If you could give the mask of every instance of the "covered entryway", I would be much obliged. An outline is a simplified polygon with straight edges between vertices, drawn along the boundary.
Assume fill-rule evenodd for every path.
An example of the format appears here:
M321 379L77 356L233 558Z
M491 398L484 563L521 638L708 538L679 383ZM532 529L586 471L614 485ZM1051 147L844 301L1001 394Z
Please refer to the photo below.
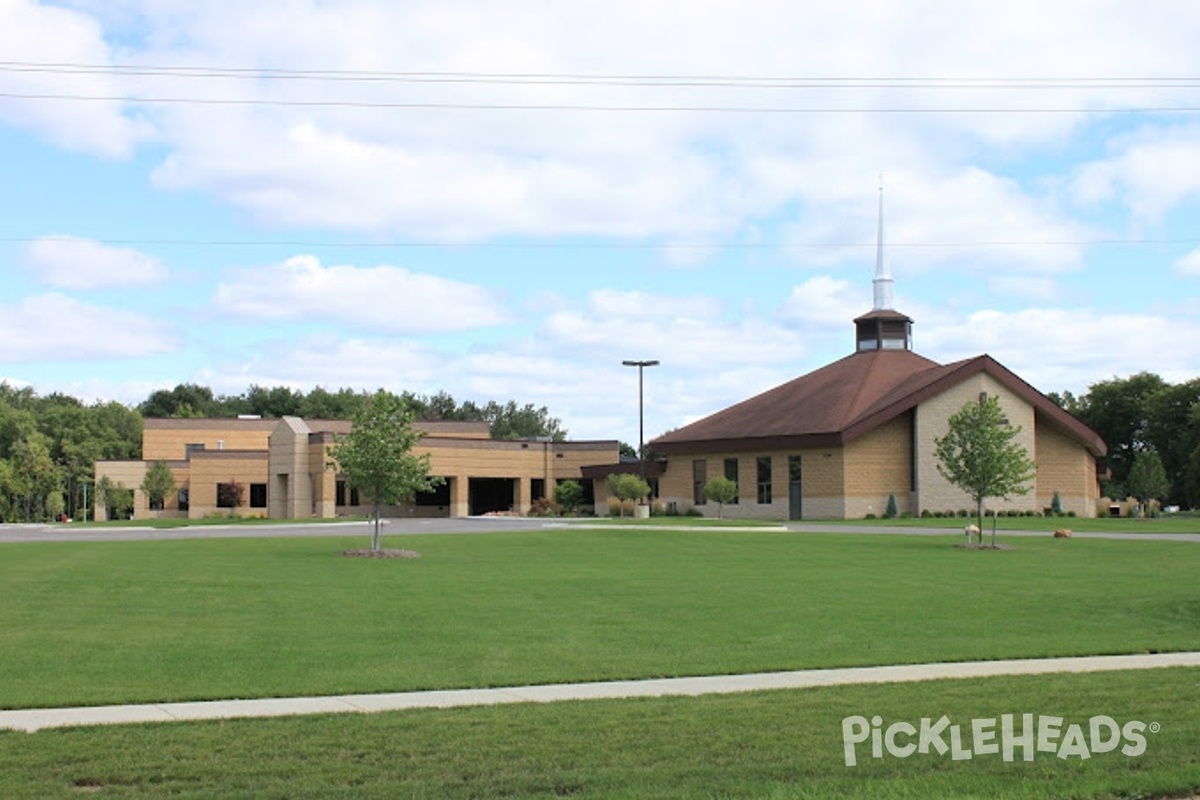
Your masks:
M516 478L469 478L469 515L477 516L493 512L507 512L513 508L516 496L515 491Z

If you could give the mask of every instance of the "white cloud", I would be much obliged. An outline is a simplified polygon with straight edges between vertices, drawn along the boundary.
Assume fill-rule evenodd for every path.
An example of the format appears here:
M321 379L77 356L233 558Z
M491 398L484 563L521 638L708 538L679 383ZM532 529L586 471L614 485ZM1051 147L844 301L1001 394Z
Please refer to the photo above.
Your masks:
M1082 262L1083 244L1070 244L1092 238L1089 228L1027 192L1013 179L975 167L952 168L930 165L927 172L902 171L885 176L885 255L894 273L952 268L957 272L1004 269L1034 273L1054 273L1077 268ZM853 256L861 262L874 262L878 209L874 197L862 190L832 197L807 211L792 228L789 240L799 259L816 264L833 264ZM846 186L845 176L830 180L830 186Z
M0 92L21 95L49 95L84 98L119 97L125 92L120 80L87 67L112 64L112 54L104 39L104 32L93 17L72 10L24 0L0 1L0 49L5 61L29 65L23 69L0 70ZM126 116L123 104L116 100L0 98L0 120L38 132L64 148L116 158L129 156L138 142L148 139L153 132L146 122ZM40 68L36 65L68 65Z
M952 321L940 321L924 328L922 336L922 353L944 363L987 353L1043 392L1069 390L1080 394L1092 383L1114 375L1126 375L1144 371L1155 372L1172 383L1196 378L1195 364L1200 363L1200 323L1193 318L1177 319L1147 314L1102 313L1091 309L1032 308L1013 312L982 310Z
M1186 199L1200 197L1200 124L1165 127L1145 127L1133 135L1118 139L1110 146L1114 152L1109 157L1085 164L1074 173L1071 186L1077 201L1088 204L1118 201L1129 207L1139 221L1155 222Z
M80 290L150 284L162 282L168 277L168 267L157 258L131 248L111 246L92 240L70 236L47 236L28 243L23 254L23 262L26 268L36 273L43 283L60 288Z
M1200 248L1193 250L1178 260L1175 264L1177 271L1184 275L1200 277Z
M569 354L601 364L608 362L616 364L625 359L656 359L686 368L715 370L733 365L755 365L799 357L806 350L801 337L788 329L770 324L753 316L737 319L727 317L721 305L708 298L686 298L600 290L590 293L585 308L553 312L540 326L535 337L537 344L556 354Z
M912 241L1042 240L1080 233L1024 188L987 174L979 157L1023 145L1061 142L1086 120L1087 109L1126 100L1114 85L1050 89L1040 84L961 87L962 79L1059 75L1067 62L1072 75L1109 75L1112 63L1134 63L1169 74L1190 74L1190 46L1173 51L1163 42L1186 42L1200 15L1188 7L1173 8L1171 24L1116 6L1099 13L1085 4L962 4L950 12L939 2L890 8L874 3L759 3L754 14L721 4L586 2L549 9L483 0L467 8L360 3L298 9L273 2L195 4L143 10L170 41L187 41L187 63L294 68L476 73L817 76L929 76L918 88L889 86L879 79L817 87L588 85L563 81L515 85L477 81L156 81L157 92L221 98L299 101L331 99L351 106L154 107L169 153L153 175L158 187L210 192L272 226L381 231L415 238L465 240L506 235L656 237L677 242L716 241L800 204L809 209L798 244L847 240L845 197L862 198L877 172L906 174L912 181L906 219ZM377 102L403 104L740 107L853 109L996 108L1012 113L880 114L764 114L352 107ZM1049 269L1075 262L1078 252L1033 247L1008 253ZM979 253L949 250L921 253L920 261L978 260ZM147 50L139 59L178 60L180 52ZM1141 96L1153 101L1171 90L1147 88ZM288 37L277 36L280 15L288 18ZM796 47L797 32L821 31ZM1046 107L1078 110L1073 114L1041 113ZM669 64L664 64L661 42L671 41ZM1021 70L1014 72L1013 52L1022 52Z
M29 362L42 360L65 361L104 358L128 359L169 352L177 349L177 335L171 327L159 321L140 315L88 304L63 295L48 294L23 299L18 305L0 308L0 361Z
M485 287L391 266L357 267L344 265L324 267L316 256L302 255L274 266L241 271L235 279L218 285L213 302L220 312L257 320L302 320L306 322L333 322L354 328L399 332L442 332L474 329L504 323L509 315L501 298Z
M851 286L850 282L822 275L810 279L801 285L795 286L780 308L779 313L780 318L803 325L819 327L843 325L868 310L864 304L864 284Z

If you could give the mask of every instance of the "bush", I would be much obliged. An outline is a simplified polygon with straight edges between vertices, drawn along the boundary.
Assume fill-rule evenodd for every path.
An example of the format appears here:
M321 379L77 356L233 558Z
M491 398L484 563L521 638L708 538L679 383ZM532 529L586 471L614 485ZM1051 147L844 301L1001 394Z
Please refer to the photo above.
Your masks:
M885 518L893 518L897 516L898 512L898 505L893 491L889 496L887 503L885 514L884 513Z
M557 484L554 488L554 502L569 514L575 512L582 503L584 496L584 491L580 482L573 480L566 480Z
M696 507L692 506L687 509L684 515L688 517L704 517L703 513Z
M878 519L874 513L869 513L865 515L865 519L870 520Z
M536 517L549 517L561 515L562 509L559 504L549 498L542 497L533 501L529 510L529 515Z
M965 509L959 509L957 512L957 516L960 517L965 518L969 516L969 512Z
M232 478L229 482L217 484L217 506L220 508L235 508L240 507L243 503L245 491L245 486Z
M920 514L921 518L930 518L933 516L932 512L928 509L923 509Z

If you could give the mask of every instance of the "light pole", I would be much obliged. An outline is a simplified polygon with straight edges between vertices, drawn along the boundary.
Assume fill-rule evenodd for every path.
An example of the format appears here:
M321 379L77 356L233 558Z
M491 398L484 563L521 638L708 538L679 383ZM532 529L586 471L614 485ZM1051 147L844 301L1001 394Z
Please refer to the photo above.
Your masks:
M638 450L639 466L639 476L644 482L645 478L644 455L644 429L643 374L643 368L657 366L660 362L656 360L623 360L623 366L638 367L639 391L639 446Z

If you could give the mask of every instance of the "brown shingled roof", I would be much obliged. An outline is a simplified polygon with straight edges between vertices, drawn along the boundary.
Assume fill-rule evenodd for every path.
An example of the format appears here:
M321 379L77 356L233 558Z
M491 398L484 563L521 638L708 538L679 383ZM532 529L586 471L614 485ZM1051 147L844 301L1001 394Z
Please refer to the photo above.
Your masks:
M943 366L907 350L858 352L651 441L652 448L667 455L694 452L762 447L767 439L771 447L838 447L876 428L976 373L986 372L1031 404L1039 416L1082 443L1095 455L1103 455L1107 449L1099 436L1006 368L987 355Z

